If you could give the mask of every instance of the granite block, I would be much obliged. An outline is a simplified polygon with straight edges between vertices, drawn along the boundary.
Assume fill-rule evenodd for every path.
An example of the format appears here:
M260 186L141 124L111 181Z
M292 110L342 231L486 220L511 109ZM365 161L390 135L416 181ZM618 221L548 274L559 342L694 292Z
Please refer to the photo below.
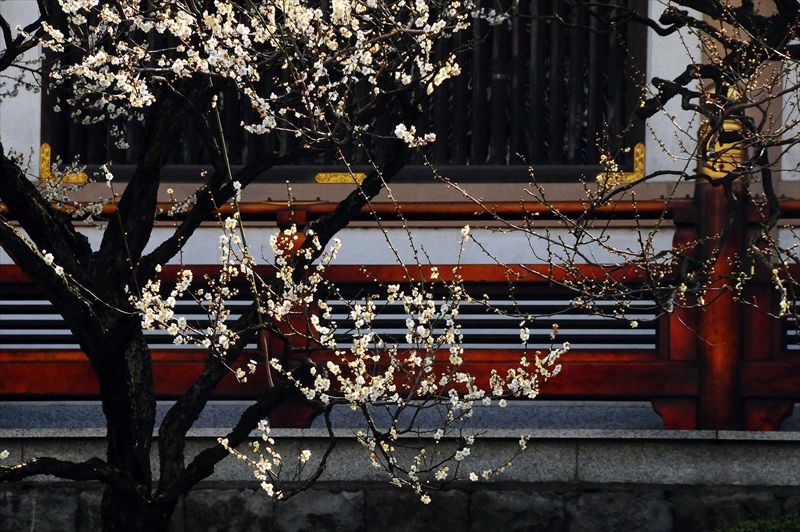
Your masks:
M185 498L185 531L221 532L257 532L271 529L273 516L273 500L261 489L216 489L201 489L190 492Z
M42 532L75 532L77 528L78 502L78 492L74 489L45 488L24 486L18 487L11 487L5 486L0 492L0 531L5 532L29 531Z
M506 429L525 430L548 429L599 429L664 430L663 420L652 408L649 402L551 401L536 401L510 401L505 409L495 404L489 406L475 405L472 416L465 424L466 429ZM332 409L331 421L334 427L363 429L367 426L362 413L343 406ZM439 428L443 414L432 408L418 412L415 420L417 426L425 428ZM390 426L391 418L384 409L375 409L374 418L378 426ZM325 421L320 417L313 422L312 428L325 428ZM406 417L400 416L400 427L411 415L412 411L406 411Z
M616 491L609 492L584 492L577 497L566 502L566 509L569 532L603 532L614 531L637 532L673 532L673 522L670 504L663 492L639 493Z
M336 493L318 490L311 490L301 493L285 501L277 501L275 507L274 528L275 532L302 532L306 531L323 532L359 532L364 530L364 493L360 491L344 491Z
M566 532L565 506L561 496L553 493L532 493L516 491L489 491L485 490L474 493L470 500L470 512L471 532L482 532L490 530L501 530L505 532Z
M765 491L748 493L719 494L693 490L689 493L679 492L670 497L673 507L674 525L676 530L690 532L701 532L715 529L719 527L730 527L744 521L760 519L774 519L781 516L781 504L773 493Z
M100 532L102 529L101 504L103 495L103 489L92 489L81 491L78 496L78 513L77 532Z
M519 450L518 440L496 440L486 441L476 440L470 456L461 463L461 469L480 473L485 470L491 470L510 462L502 473L492 477L491 481L504 482L566 482L575 479L577 443L573 441L529 441L526 450L517 456L515 456ZM468 476L465 472L461 476Z
M800 495L789 495L785 500L783 506L783 513L787 515L795 515L800 514Z
M725 485L754 485L793 486L797 484L796 472L800 466L800 446L790 443L770 443L767 451L763 446L740 442L694 442L690 445L681 442L655 441L632 442L628 441L605 442L580 441L578 445L577 472L578 479L588 482L605 483L692 484Z
M785 419L782 422L779 429L781 431L800 431L800 404L796 404L793 409L790 415Z
M387 490L366 491L366 532L428 532L432 531L465 532L469 531L469 499L467 494L455 490L430 493L431 501L428 505L421 504L419 496L408 489L395 488Z

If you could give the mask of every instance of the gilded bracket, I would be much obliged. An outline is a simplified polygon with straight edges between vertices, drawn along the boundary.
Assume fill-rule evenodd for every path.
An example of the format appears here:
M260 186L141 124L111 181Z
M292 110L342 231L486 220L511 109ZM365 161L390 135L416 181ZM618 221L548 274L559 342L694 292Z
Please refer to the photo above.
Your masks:
M47 143L42 143L40 150L40 180L45 181L54 181L57 179L51 172L51 146ZM89 176L84 172L72 173L60 179L60 182L65 183L83 183L87 182Z
M315 182L322 184L351 184L355 183L360 184L366 179L367 175L363 173L333 172L324 172L315 174Z
M645 176L645 144L639 143L634 146L633 172L604 172L597 175L598 182L602 182L606 181L619 184L624 183L629 183L637 181L641 179Z

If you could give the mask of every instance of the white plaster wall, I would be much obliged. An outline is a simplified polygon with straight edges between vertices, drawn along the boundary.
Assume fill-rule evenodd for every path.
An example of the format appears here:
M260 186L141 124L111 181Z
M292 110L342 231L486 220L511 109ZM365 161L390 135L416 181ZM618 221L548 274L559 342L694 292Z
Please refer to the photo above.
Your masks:
M781 248L790 249L795 254L800 254L800 227L783 227L778 230L778 244Z
M780 176L783 181L800 181L800 145L796 144L786 151L781 160L781 167ZM783 121L784 124L790 124L800 120L800 103L797 91L783 95L783 110L784 114ZM792 71L785 79L784 88L795 86L800 82L800 72ZM785 140L794 140L800 133L799 129L797 127L788 129L783 136ZM795 194L800 194L800 185L796 186Z
M39 157L41 118L41 94L21 89L16 97L7 97L0 99L0 139L6 152L14 151L25 156L25 160L30 163L30 171L37 177L39 173ZM38 18L38 10L36 0L0 0L0 12L9 23L15 35L17 26L25 27ZM16 76L23 71L13 67L0 74L2 81L9 85L13 82L4 76ZM41 56L39 48L35 48L24 54L23 59L37 59ZM25 81L33 83L39 81L29 72L25 72ZM0 90L4 92L8 86Z
M461 264L494 264L495 260L508 264L534 264L547 262L548 248L544 231L538 236L517 232L504 232L487 229L475 229L470 232L470 239L465 243L461 257ZM365 265L396 264L396 255L391 251L389 242L397 249L400 259L407 264L416 264L415 257L408 234L401 228L389 228L385 235L379 228L348 228L337 234L343 244L333 265ZM461 228L414 228L412 233L420 263L450 266L459 262ZM218 240L221 233L219 228L200 228L185 248L182 256L183 264L216 264L219 260ZM268 239L277 229L268 227L254 227L247 230L248 241L260 263L274 261ZM608 240L606 244L629 253L641 252L640 236L633 229L614 229L605 232L601 237ZM585 244L580 247L583 257L573 257L577 263L619 263L620 259L598 244ZM549 233L554 263L563 262L570 252L575 239L563 230L555 230ZM672 240L673 228L663 228L654 235L650 255L669 248ZM156 228L146 253L172 234L172 228ZM82 228L81 232L87 235L93 249L98 250L102 237L102 229ZM10 259L0 248L0 264L10 264ZM641 240L646 241L648 234L643 232ZM170 263L177 264L180 259L176 258Z
M544 239L519 232L504 232L487 229L472 229L462 255L462 264L493 264L493 257L506 264L532 264L546 262L547 244ZM406 232L398 228L389 228L385 236L377 227L345 228L338 235L343 244L333 264L347 265L360 264L395 264L396 258L389 246L389 240L404 262L414 264L414 253ZM421 262L433 264L455 264L458 260L461 228L414 228L412 234ZM221 230L211 227L202 227L184 248L183 259L184 264L215 264L219 259L218 240ZM247 238L260 262L271 262L274 258L269 245L269 237L278 230L273 227L252 227L247 229ZM605 232L606 244L635 253L641 250L640 236L635 230L618 228ZM614 263L620 260L597 244L581 247L585 259L576 258L577 262ZM669 226L661 229L653 236L651 254L670 249L675 229ZM553 230L548 235L555 243L552 250L562 257L575 241L565 230ZM800 231L796 228L781 228L778 232L778 245L784 248L800 245ZM157 227L145 252L150 251L172 234L172 228ZM94 250L98 250L103 234L102 229L84 227L79 231L87 236ZM9 256L0 248L0 265L11 264ZM644 229L641 234L641 241L646 241L648 234ZM170 262L174 264L180 262L177 258ZM426 252L430 262L425 257Z
M694 169L695 164L690 158L696 143L696 134L699 120L693 112L681 110L679 99L675 98L667 104L665 111L657 114L648 120L648 128L646 132L646 172L665 170L685 171ZM651 83L654 77L665 79L673 79L682 73L690 62L700 60L699 39L688 31L682 30L666 37L661 37L652 30L648 30L647 49L647 68L648 98L658 93ZM670 2L663 0L650 0L648 8L649 17L657 20ZM664 176L655 179L661 181L675 181L676 177ZM700 15L690 10L694 15Z

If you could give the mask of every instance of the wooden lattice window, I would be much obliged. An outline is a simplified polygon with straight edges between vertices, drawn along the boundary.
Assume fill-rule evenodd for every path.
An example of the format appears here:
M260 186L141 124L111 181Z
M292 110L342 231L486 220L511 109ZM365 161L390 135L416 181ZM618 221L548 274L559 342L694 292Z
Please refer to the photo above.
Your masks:
M641 12L647 8L645 0L613 0L590 7L574 5L560 0L530 0L517 3L508 22L494 26L482 21L448 41L440 43L437 53L442 59L455 51L463 73L438 89L425 105L417 130L434 131L439 140L430 147L427 157L437 166L474 167L492 166L495 178L510 176L526 179L526 163L536 167L537 178L564 179L599 171L601 148L618 154L618 162L624 167L631 167L633 156L619 148L634 146L643 139L642 131L630 130L645 73L646 30L638 24L612 24L628 7ZM51 145L53 154L68 162L76 158L91 166L111 161L118 166L137 162L143 126L134 120L116 126L126 128L130 149L117 150L108 133L110 124L83 126L69 119L68 109L53 113L55 94L44 97L42 139ZM238 124L249 119L250 107L232 88L221 94L224 133L231 147L230 164L241 166L267 149L281 151L290 148L295 140L287 133L270 133L265 140L246 133ZM167 165L205 165L211 163L195 129L189 127L168 157ZM330 151L296 161L300 165L336 165L337 156ZM364 152L353 148L346 150L352 164L367 164ZM419 165L424 158L417 153L407 162ZM495 1L483 0L486 9L499 7Z

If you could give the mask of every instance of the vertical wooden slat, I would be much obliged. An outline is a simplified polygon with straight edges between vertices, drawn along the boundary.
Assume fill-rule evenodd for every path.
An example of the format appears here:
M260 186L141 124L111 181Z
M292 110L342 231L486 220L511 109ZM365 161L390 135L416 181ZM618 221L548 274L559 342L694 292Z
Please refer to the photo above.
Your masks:
M432 102L430 97L421 97L419 105L421 112L419 116L414 120L413 124L418 133L430 131L433 126L432 121ZM412 151L411 160L414 165L422 165L426 162L421 150L416 149ZM418 87L416 94L422 96L427 90L427 85Z
M369 140L369 136L356 137L354 134L353 139L353 156L350 162L357 165L366 165L370 164L370 159L367 154L364 146ZM358 102L357 108L361 109L368 105L372 97L371 86L366 82L361 82L356 85L355 91ZM431 130L426 128L419 131L423 132L427 132Z
M510 119L511 123L509 129L510 137L509 142L510 164L515 165L524 163L520 156L527 158L526 147L524 136L525 104L525 82L526 70L524 66L526 60L525 51L525 31L526 21L520 18L525 13L524 8L527 4L521 4L517 1L514 5L513 11L511 35L511 52Z
M66 92L59 88L51 88L48 98L43 96L41 142L46 142L50 144L51 148L51 162L54 160L56 155L65 156L67 152L68 129L69 123L68 107L65 102ZM61 111L57 113L52 108L57 102L60 107Z
M472 68L471 55L464 49L465 45L464 32L459 32L454 38L454 47L457 52L457 60L461 68L462 73L451 81L452 89L452 129L450 141L451 159L451 164L458 165L466 165L468 158L468 121L471 115L468 103L468 86L471 78Z
M85 158L80 161L89 164L103 164L107 162L107 156L106 141L107 134L104 122L90 125L85 128L86 146Z
M488 159L489 164L507 164L508 134L508 106L509 96L508 91L510 70L509 53L509 43L510 33L506 22L492 27L491 35L492 39L492 69L491 90L490 151Z
M595 164L599 162L600 154L598 147L602 132L602 77L603 71L600 67L600 60L603 56L600 48L605 42L598 33L600 27L597 19L598 11L598 6L592 6L589 18L588 47L587 104L587 126L585 132L587 147L587 164Z
M488 64L487 55L489 49L484 39L488 25L485 21L473 19L473 41L472 98L471 151L470 162L474 165L481 165L486 164L488 145L488 115L486 111L487 105L487 81L488 73L487 68Z
M626 146L631 147L645 142L646 134L644 123L636 114L646 81L646 64L647 52L646 48L647 28L640 24L629 23L626 29L627 33L627 52L625 77L627 81L625 103L625 112L630 122L631 131L626 135ZM629 0L629 6L641 15L646 16L648 9L648 0ZM626 164L630 165L633 159L631 150L626 156Z
M144 137L144 128L142 122L141 122L135 118L132 118L127 121L127 140L129 147L126 152L126 158L125 162L128 164L135 164L138 162L142 149Z
M623 56L620 52L620 36L618 32L612 31L607 34L608 50L606 66L608 83L606 97L606 121L609 132L609 143L608 150L615 156L620 148L620 140L619 136L624 126L623 90L624 82L621 78L623 72L622 67ZM610 16L614 16L617 10L612 10Z
M276 151L277 147L277 135L273 132L260 135L252 134L249 135L248 149L248 162L253 160L258 157L262 157L268 153L272 153ZM274 90L273 77L275 68L263 74L259 82L258 87L260 94L269 95ZM249 119L248 123L253 124L260 124L262 119L248 101L247 106Z
M86 133L85 127L80 124L81 117L77 120L71 119L68 124L67 131L67 157L61 162L69 163L75 160L84 161L86 154Z
M432 162L437 165L445 165L449 163L448 150L450 143L448 132L451 119L451 110L449 104L449 83L444 83L435 89L433 107L433 131L436 135L436 141L432 147ZM437 45L436 59L438 64L444 65L449 55L449 49L448 42L442 38Z
M554 22L551 26L550 55L549 102L548 163L553 164L560 164L564 162L563 156L564 146L564 116L563 107L564 89L563 78L564 74L563 49L563 29L561 24ZM551 7L553 14L558 17L563 15L562 3L560 0L552 0Z
M567 92L568 96L567 141L567 164L573 165L584 164L582 152L584 146L583 127L583 106L584 96L583 89L585 85L583 75L583 62L584 48L583 29L584 19L581 15L583 8L577 5L570 7L570 22L574 25L569 32L569 59Z
M220 117L227 146L230 164L237 165L242 163L241 157L242 145L240 139L240 134L239 103L238 90L230 84L224 89L224 107L221 111Z
M528 104L527 122L528 140L528 162L533 165L544 161L543 152L543 146L545 122L545 80L546 76L543 53L545 49L543 45L546 22L541 17L546 9L539 0L531 0L530 44L529 48L530 52Z
M208 157L206 156L204 161L203 153L207 151L202 143L199 131L199 125L193 123L192 126L185 129L183 137L183 141L180 147L181 153L181 160L183 164L203 164L208 162ZM212 127L214 126L212 121Z
M124 164L125 151L117 147L118 138L113 136L112 135L112 129L123 130L124 128L124 122L119 118L115 118L115 119L107 121L106 141L107 147L107 160L114 164Z
M181 137L170 149L165 159L166 164L171 165L175 165L182 164L182 145L185 140L185 129L180 133ZM181 44L181 41L175 37L169 37L166 39L167 51L166 55L169 62L168 64L172 64L178 57L176 47Z

